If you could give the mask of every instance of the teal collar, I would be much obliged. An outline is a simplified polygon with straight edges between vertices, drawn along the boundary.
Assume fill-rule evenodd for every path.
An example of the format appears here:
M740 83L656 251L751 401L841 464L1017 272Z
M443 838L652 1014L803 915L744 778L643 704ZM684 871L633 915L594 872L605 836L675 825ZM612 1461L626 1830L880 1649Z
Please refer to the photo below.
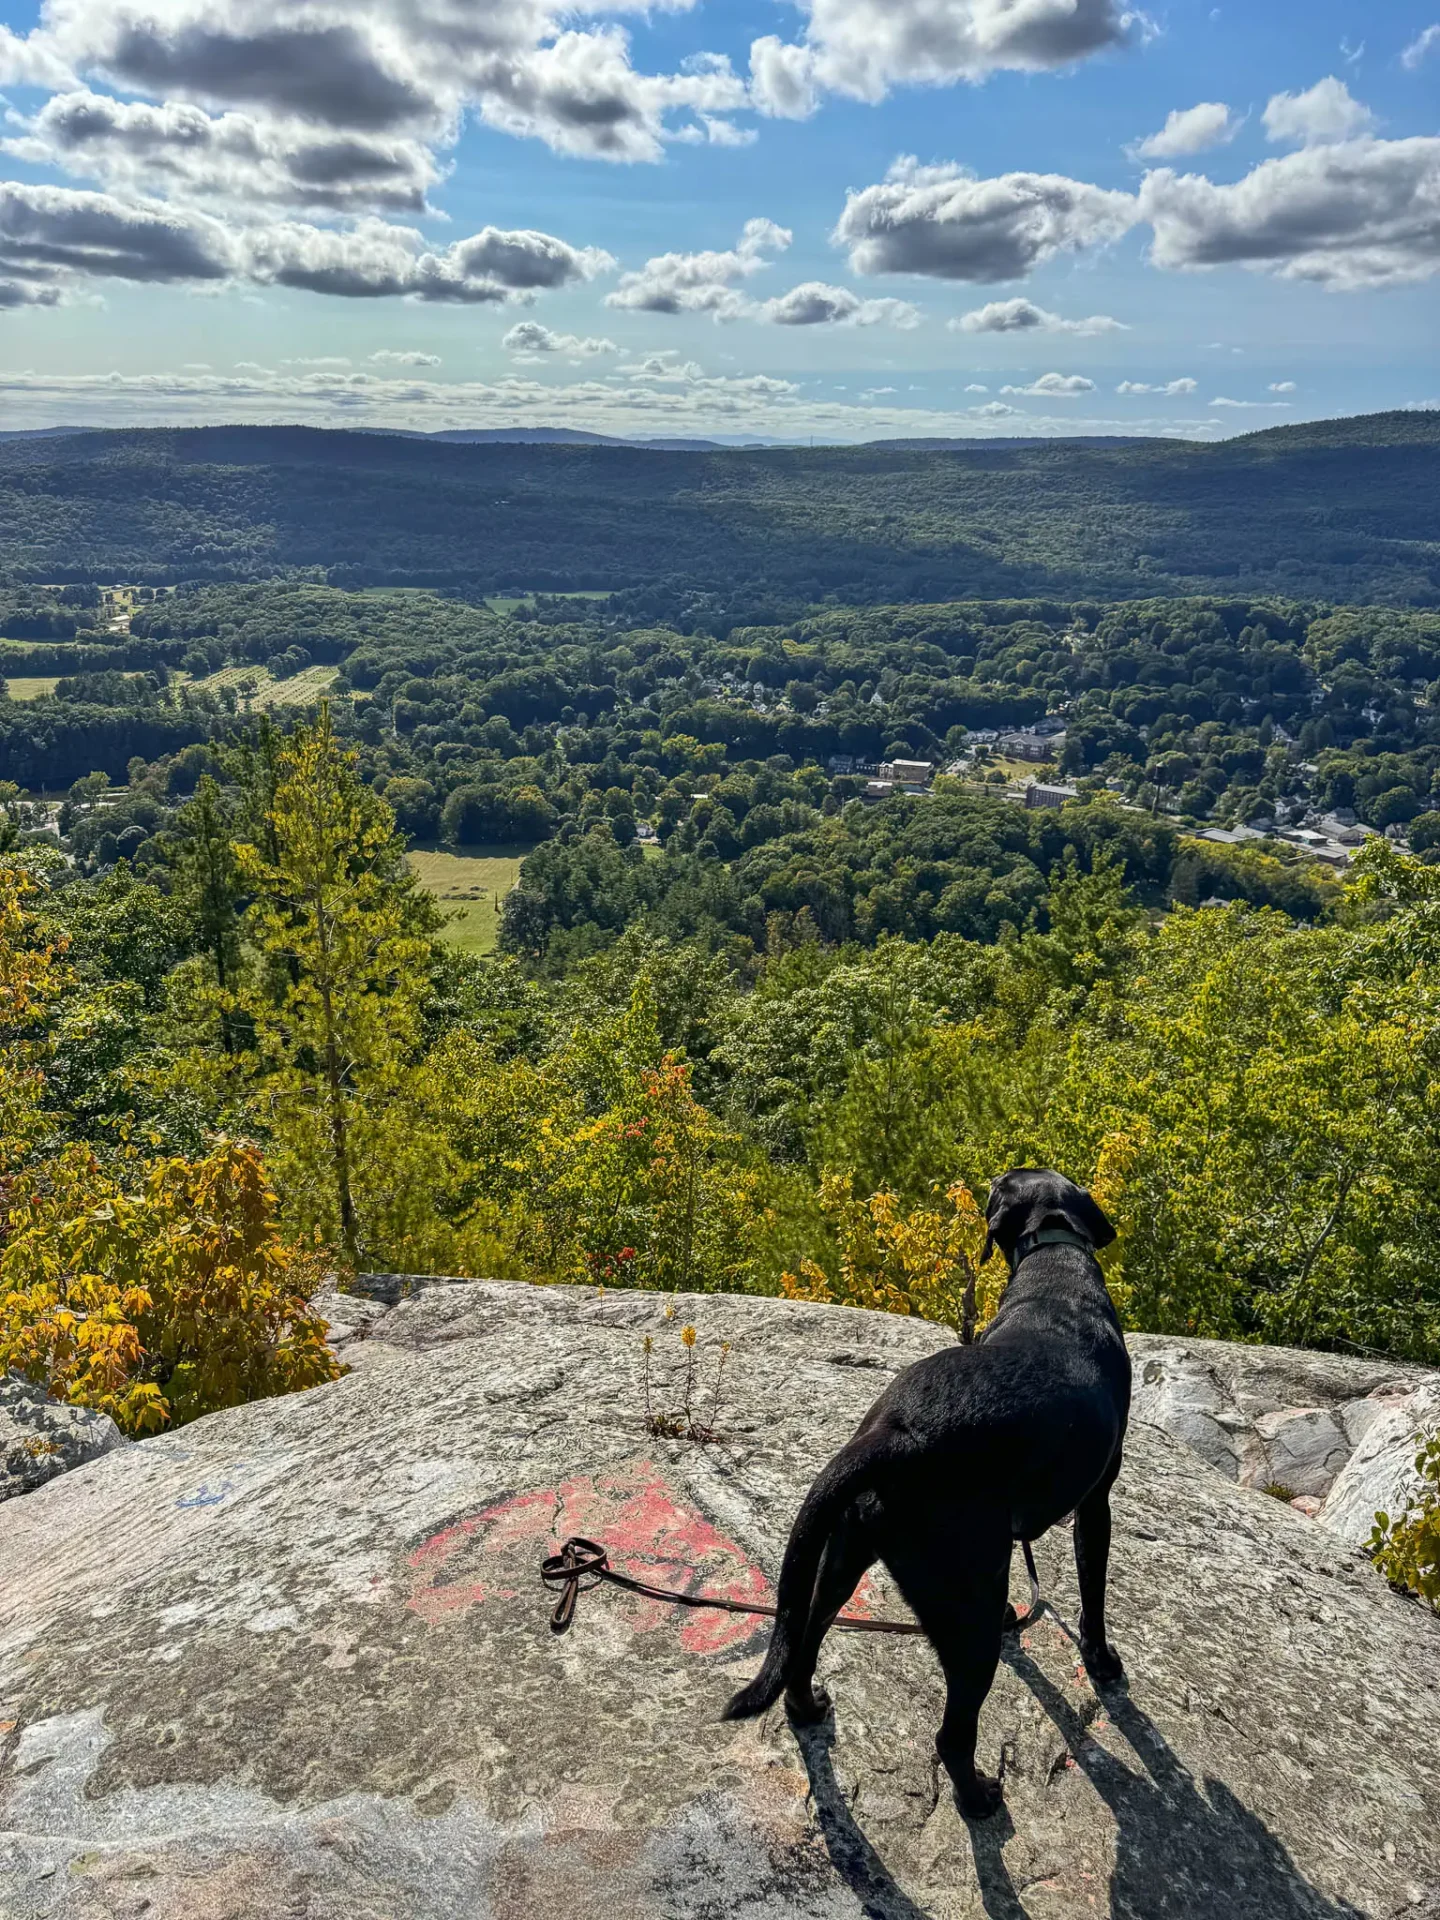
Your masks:
M1023 1260L1041 1247L1053 1245L1069 1245L1077 1247L1093 1255L1095 1251L1094 1242L1079 1232L1063 1228L1047 1228L1025 1235L1017 1242L1012 1255L1010 1265L1012 1277Z

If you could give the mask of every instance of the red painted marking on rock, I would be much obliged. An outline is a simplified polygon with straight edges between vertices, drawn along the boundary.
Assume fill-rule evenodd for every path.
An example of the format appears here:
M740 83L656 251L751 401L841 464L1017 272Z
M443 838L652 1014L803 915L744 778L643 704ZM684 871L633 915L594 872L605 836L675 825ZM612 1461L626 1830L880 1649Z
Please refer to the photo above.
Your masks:
M639 1463L512 1495L439 1528L407 1556L412 1579L407 1606L430 1625L437 1625L491 1599L510 1599L531 1591L538 1560L572 1534L584 1535L603 1542L617 1571L679 1592L772 1605L770 1584L738 1546L695 1509L685 1506L652 1463ZM696 1612L616 1591L605 1597L637 1634L669 1625L690 1654L714 1655L743 1643L764 1623L753 1617Z

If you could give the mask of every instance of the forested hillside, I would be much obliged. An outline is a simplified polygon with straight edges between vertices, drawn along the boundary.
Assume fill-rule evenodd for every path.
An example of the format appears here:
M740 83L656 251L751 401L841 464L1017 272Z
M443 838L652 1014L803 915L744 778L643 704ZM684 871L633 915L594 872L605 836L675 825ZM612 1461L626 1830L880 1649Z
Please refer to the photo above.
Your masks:
M245 580L301 569L341 586L420 584L482 592L500 589L665 588L676 612L693 592L719 594L752 619L775 607L785 616L827 596L857 603L1001 596L1124 597L1215 591L1430 605L1440 602L1440 415L1419 412L1276 430L1213 446L1164 442L939 448L927 444L665 454L617 447L453 445L374 434L263 427L103 433L0 444L0 553L16 581Z

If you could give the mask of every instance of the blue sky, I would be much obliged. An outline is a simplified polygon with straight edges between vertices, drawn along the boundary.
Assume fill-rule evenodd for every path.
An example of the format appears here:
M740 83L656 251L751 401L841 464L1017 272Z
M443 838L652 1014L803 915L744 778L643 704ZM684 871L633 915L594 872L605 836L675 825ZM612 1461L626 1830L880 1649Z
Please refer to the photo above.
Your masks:
M1288 420L1440 402L1440 4L1409 0L1369 9L1322 0L1128 8L1122 0L824 0L559 8L539 0L53 0L38 7L0 3L0 426L264 419L422 427L566 425L622 434L774 439L1136 432L1212 437Z

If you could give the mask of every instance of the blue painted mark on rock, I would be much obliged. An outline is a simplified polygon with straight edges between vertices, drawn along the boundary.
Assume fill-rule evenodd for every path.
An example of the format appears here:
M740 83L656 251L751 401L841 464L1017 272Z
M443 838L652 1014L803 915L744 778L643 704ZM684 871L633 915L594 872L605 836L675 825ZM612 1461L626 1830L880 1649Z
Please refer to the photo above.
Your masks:
M214 1487L204 1482L194 1493L178 1497L175 1502L176 1508L183 1510L202 1509L219 1505L237 1488L234 1480L226 1479Z

